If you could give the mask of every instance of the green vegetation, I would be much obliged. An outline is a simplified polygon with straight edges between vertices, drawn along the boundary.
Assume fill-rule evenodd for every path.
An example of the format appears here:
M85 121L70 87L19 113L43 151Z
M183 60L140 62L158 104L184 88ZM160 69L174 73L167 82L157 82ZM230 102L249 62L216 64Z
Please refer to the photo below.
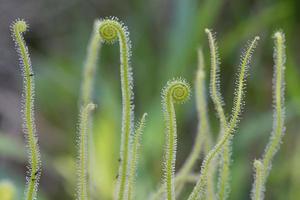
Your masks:
M15 188L13 184L10 181L4 180L3 179L0 183L0 198L3 200L11 200L15 199Z
M27 47L24 40L22 34L27 31L28 27L25 21L21 20L16 20L11 26L12 35L15 42L16 47L20 57L20 64L23 78L24 82L23 97L23 110L22 112L24 124L24 131L28 148L29 158L29 170L27 180L25 195L25 200L31 200L36 199L36 195L38 187L38 184L41 172L41 162L38 144L38 140L36 134L36 128L34 116L34 73L33 73L30 59Z
M299 123L300 109L298 42L298 4L295 0L281 1L263 1L228 2L213 0L189 0L164 2L88 2L74 1L71 6L65 1L54 11L44 12L42 3L40 13L35 13L36 6L24 2L19 9L31 8L32 18L23 11L19 13L30 25L19 19L12 23L11 32L16 48L9 48L0 40L0 69L1 90L0 98L0 199L7 200L27 199L56 200L74 199L83 200L127 200L140 199L163 200L227 200L254 199L294 200L300 197L298 187L300 183L299 162ZM13 43L1 26L15 17L14 12L5 12L0 25L1 38ZM117 14L124 23L115 17L98 18L110 14ZM9 10L8 1L0 7ZM20 63L21 73L15 72L19 69L17 55ZM24 185L25 170L27 179ZM83 17L80 9L86 13ZM23 123L23 133L20 128Z
M88 127L89 123L88 123L90 116L91 112L95 109L96 105L91 103L86 105L82 108L80 112L79 125L79 149L78 158L79 156L78 163L78 199L80 200L84 200L88 199L88 182L87 178L88 166L88 136Z
M176 117L175 113L174 104L179 104L184 102L189 99L190 93L190 87L185 80L175 79L167 83L167 84L163 90L162 95L162 100L164 116L166 125L165 124L166 130L166 139L165 156L164 171L165 183L166 199L171 200L175 200L175 186L174 182L175 166L177 146L177 132Z
M211 53L212 64L211 69L211 95L220 119L221 127L221 131L222 135L213 148L206 156L202 164L201 169L200 175L199 179L190 196L189 195L189 200L203 199L206 195L206 190L208 171L210 164L213 160L220 152L224 147L223 154L229 153L227 147L231 143L227 144L230 140L239 120L239 117L242 109L244 92L245 88L245 80L247 76L247 68L249 68L252 53L256 47L259 37L255 37L251 43L250 42L241 58L241 62L240 69L237 81L237 85L234 96L234 105L232 111L232 115L228 124L226 121L225 115L222 108L222 104L219 90L218 69L218 55L217 51L216 42L212 35L211 31L206 29L208 36L210 45ZM228 176L228 167L220 169L220 177ZM229 155L222 155L222 160L225 157L229 157ZM218 198L225 198L223 193ZM228 161L223 163L228 165ZM221 188L220 190L222 191L226 190ZM225 184L223 187L227 187ZM229 160L228 158L225 159ZM226 175L222 174L225 173Z
M269 141L268 145L267 145L262 159L254 161L255 176L255 180L254 184L253 189L252 199L260 200L264 199L265 186L267 178L269 174L272 167L272 161L275 155L279 149L282 138L284 134L285 126L284 128L285 108L284 100L285 82L284 78L285 62L286 57L285 54L285 35L281 32L276 32L274 35L274 40L275 45L274 50L274 69L273 82L274 108L274 118L272 134Z
M120 165L118 182L117 187L116 199L122 200L128 198L128 180L130 165L129 167L130 160L133 155L131 155L130 144L132 140L131 138L133 134L134 121L133 118L134 113L133 98L133 82L132 72L131 68L129 64L130 56L130 50L131 46L128 33L127 28L115 19L107 19L100 22L99 31L101 39L105 42L110 43L114 43L118 38L120 49L120 68L121 80L122 102L123 109L122 110L122 127L120 155Z

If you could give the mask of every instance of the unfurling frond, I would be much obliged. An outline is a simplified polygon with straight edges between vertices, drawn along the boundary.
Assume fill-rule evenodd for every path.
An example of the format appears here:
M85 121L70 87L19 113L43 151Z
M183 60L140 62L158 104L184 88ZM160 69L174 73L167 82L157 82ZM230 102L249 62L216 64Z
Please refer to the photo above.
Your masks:
M128 183L130 154L131 135L133 135L134 123L134 107L132 102L134 97L133 92L133 78L131 69L130 64L130 51L131 45L129 37L129 33L124 25L115 18L105 19L100 21L99 28L99 33L102 41L108 43L112 43L118 40L120 48L120 68L121 80L122 102L122 129L121 140L120 157L121 161L119 169L119 175L118 182L116 190L116 200L122 200L128 197Z
M162 103L165 121L166 135L165 161L164 166L164 180L166 196L166 200L175 200L175 193L174 176L176 156L177 140L177 131L176 118L174 106L174 103L181 104L188 100L190 96L190 86L185 80L181 79L175 79L168 82L164 88L162 92Z

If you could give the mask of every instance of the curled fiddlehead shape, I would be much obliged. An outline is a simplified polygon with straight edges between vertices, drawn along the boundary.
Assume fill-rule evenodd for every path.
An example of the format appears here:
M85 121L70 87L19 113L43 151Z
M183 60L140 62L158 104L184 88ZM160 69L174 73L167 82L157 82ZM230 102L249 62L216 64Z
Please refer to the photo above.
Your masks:
M99 31L100 35L103 40L104 41L109 43L113 43L118 40L118 36L119 32L122 28L122 25L117 21L113 19L108 19L101 22L101 26L99 27Z
M40 177L41 171L41 163L37 137L36 130L34 114L34 78L30 59L27 47L22 34L27 31L28 27L27 23L23 20L18 19L12 24L11 28L13 40L15 41L15 45L20 58L20 64L22 72L24 83L23 89L22 110L23 120L24 122L23 127L24 131L29 154L29 167L28 176L26 177L27 181L25 193L25 199L28 200L36 199L36 195L38 187L38 182Z
M165 152L164 175L164 179L166 199L169 200L175 200L175 193L174 176L176 156L177 140L176 116L175 114L174 103L181 104L185 102L189 99L190 95L190 86L185 80L181 79L175 79L168 82L163 90L162 95L162 100L166 131L166 147Z
M105 19L100 22L99 29L99 33L102 41L108 43L112 43L118 40L120 48L120 68L121 80L122 102L122 132L121 137L120 160L119 175L117 187L116 192L116 199L121 200L128 197L128 177L130 176L129 169L131 154L130 148L130 144L132 139L131 136L134 135L134 107L132 102L134 97L133 92L133 81L131 68L129 62L131 44L130 46L129 34L126 27L115 18L110 19Z
M164 88L163 95L165 98L169 98L170 104L171 102L173 103L182 104L186 102L189 99L190 95L190 87L188 83L183 79L175 79L167 83L167 86Z
M188 181L187 177L192 173L193 168L196 162L199 158L199 156L202 150L205 152L209 151L212 144L212 139L210 135L210 130L208 118L207 113L207 106L205 88L205 75L204 58L203 53L201 48L199 48L198 53L198 67L196 79L195 83L195 87L196 105L198 113L199 121L198 131L193 148L190 154L181 168L175 175L175 190L176 196L179 196L185 185ZM164 192L163 184L150 198L152 200L156 200L160 199ZM208 195L212 196L213 192L213 186L212 175L208 185L209 190Z

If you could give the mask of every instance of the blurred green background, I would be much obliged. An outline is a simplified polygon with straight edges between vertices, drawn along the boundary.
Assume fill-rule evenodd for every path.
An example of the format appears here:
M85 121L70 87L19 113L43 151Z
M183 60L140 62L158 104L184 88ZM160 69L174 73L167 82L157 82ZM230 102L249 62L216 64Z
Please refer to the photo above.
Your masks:
M43 167L38 200L66 200L75 198L76 189L76 153L78 102L82 68L86 53L86 49L94 19L109 16L117 16L129 27L133 55L131 61L134 74L136 117L139 118L144 111L149 113L146 129L142 139L142 150L138 169L137 190L137 199L145 199L161 183L164 138L163 119L160 94L163 86L170 78L182 76L194 84L197 61L197 47L203 46L207 67L209 63L209 51L204 28L211 28L217 32L221 62L221 89L226 103L225 109L228 114L231 110L235 75L239 62L240 53L247 41L257 34L261 37L258 47L254 54L247 88L246 105L233 145L231 192L229 198L233 200L250 199L250 192L253 180L252 161L262 155L272 128L272 95L273 49L272 33L280 28L286 33L287 51L286 84L286 133L280 150L273 163L273 168L267 184L266 199L283 200L300 200L300 101L300 56L300 28L300 1L295 0L150 0L22 0L0 0L0 180L10 181L16 188L16 199L20 199L23 193L27 160L20 118L20 100L22 89L22 79L14 47L8 27L15 18L24 18L30 25L30 30L25 36L31 55L36 83L36 117ZM94 100L98 107L94 115L94 137L96 158L93 178L95 183L93 199L111 199L117 174L119 143L120 138L121 100L119 74L119 51L117 45L112 46L104 45L101 50L96 79ZM180 168L190 150L197 130L197 122L194 95L190 102L176 108L178 119L178 147L176 168ZM211 127L216 138L219 127L213 106L208 96Z

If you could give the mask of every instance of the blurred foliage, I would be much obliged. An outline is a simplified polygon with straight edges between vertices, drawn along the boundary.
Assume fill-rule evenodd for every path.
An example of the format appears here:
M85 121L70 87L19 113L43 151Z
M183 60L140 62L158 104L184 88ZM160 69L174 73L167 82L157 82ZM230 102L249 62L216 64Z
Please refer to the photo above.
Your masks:
M0 183L0 198L3 200L13 200L15 197L15 189L13 185L8 181L2 180Z
M8 0L0 0L0 84L0 120L1 124L0 143L0 180L10 180L16 188L17 200L23 194L26 166L26 156L19 112L9 113L20 105L9 104L6 94L10 94L20 102L22 82L15 53L8 28L10 23L17 17L24 17L30 25L30 32L26 34L36 78L36 102L37 126L43 163L43 169L40 186L39 199L74 199L76 182L76 157L78 101L84 55L94 19L113 15L118 17L128 26L133 47L132 64L134 74L136 115L138 119L144 111L149 113L146 129L142 139L142 148L138 171L137 187L137 199L144 199L161 183L164 138L163 123L163 115L161 111L161 90L166 81L173 77L182 76L192 83L195 77L197 62L197 47L203 46L207 67L209 63L209 51L204 28L211 28L217 32L221 62L221 88L226 104L227 114L231 106L234 80L239 61L238 56L247 40L258 34L261 38L257 51L253 55L254 61L250 70L250 79L247 89L246 104L241 123L233 142L233 154L231 192L229 199L249 199L253 176L252 161L261 155L268 140L272 126L272 52L273 42L271 36L275 30L282 29L286 34L287 51L286 86L286 97L287 109L286 132L281 149L274 161L272 170L267 185L267 199L290 200L299 199L300 138L299 134L300 106L299 30L300 16L298 11L300 4L298 0L163 0L142 1L136 0L121 1L117 0L71 0L67 1L49 0L34 1ZM119 152L121 113L121 99L119 75L119 54L117 46L105 46L101 50L95 86L94 100L99 106L95 113L93 131L96 156L92 172L94 199L111 199L116 180ZM177 168L180 167L190 150L196 133L197 122L195 104L194 100L177 108L178 120L178 141ZM210 120L215 139L219 129L213 106L209 99Z

